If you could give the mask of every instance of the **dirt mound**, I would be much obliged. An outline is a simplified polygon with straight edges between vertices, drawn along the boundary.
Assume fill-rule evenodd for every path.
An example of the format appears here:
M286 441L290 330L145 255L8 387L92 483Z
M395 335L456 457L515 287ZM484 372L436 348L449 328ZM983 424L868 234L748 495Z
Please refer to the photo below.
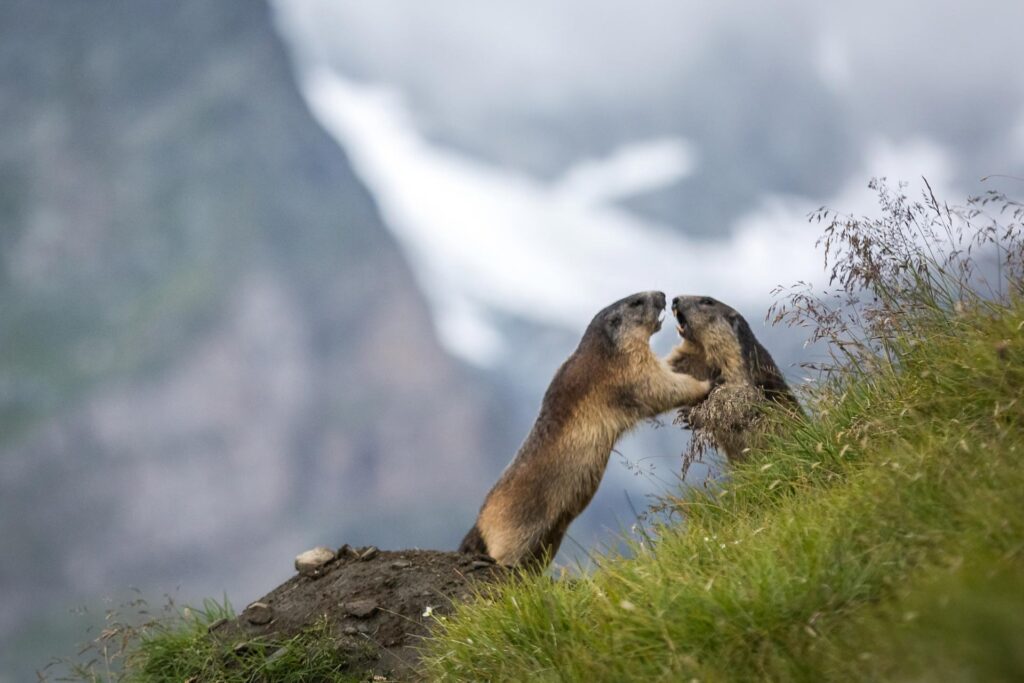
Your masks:
M318 548L321 558L301 567L302 572L247 607L236 619L216 624L210 629L218 639L242 648L247 640L283 640L301 633L326 619L336 647L350 658L353 673L364 671L396 680L416 679L417 646L437 616L451 612L453 601L469 598L472 584L481 581L494 581L508 574L488 557L427 550L381 551L373 547L356 549L345 545L334 554Z

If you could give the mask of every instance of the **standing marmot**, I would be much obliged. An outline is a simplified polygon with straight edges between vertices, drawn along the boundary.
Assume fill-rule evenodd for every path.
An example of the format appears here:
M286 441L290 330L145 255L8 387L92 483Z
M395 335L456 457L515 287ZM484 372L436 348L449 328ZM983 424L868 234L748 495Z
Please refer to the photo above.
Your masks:
M622 299L598 313L587 328L576 350L559 368L545 394L538 417L522 446L486 497L475 524L460 544L460 552L488 554L501 564L542 567L553 558L570 523L582 512L596 492L616 440L640 421L685 404L692 404L706 396L712 384L673 372L664 361L654 356L648 340L660 327L666 299L662 292L643 292Z
M677 330L683 341L670 354L666 360L675 371L701 379L716 379L718 384L704 402L683 413L697 438L705 438L732 462L742 459L746 450L754 444L756 435L765 431L763 408L769 399L789 410L801 412L799 404L767 350L758 342L745 319L731 307L710 297L702 296L678 296L673 299L672 310L678 322Z

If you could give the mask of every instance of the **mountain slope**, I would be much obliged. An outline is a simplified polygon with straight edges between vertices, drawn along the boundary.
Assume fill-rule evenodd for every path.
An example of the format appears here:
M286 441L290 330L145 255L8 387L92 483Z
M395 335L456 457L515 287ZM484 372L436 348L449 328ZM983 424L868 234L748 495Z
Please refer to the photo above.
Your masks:
M289 556L312 540L338 542L357 529L381 544L453 545L475 502L451 502L454 491L485 488L489 461L512 451L498 394L438 348L422 296L369 197L336 144L315 125L295 87L289 65L264 3L136 0L89 2L18 0L0 6L0 348L0 525L7 551L0 560L0 582L8 587L0 634L26 633L25 616L63 610L131 585L162 592L188 580L189 589L250 595L289 571Z
M636 559L608 559L595 574L572 584L545 579L516 584L464 608L439 626L443 635L431 645L430 680L508 680L675 681L1021 680L1024 578L1021 450L1024 446L1024 414L1021 410L1024 358L1020 327L1024 307L1019 303L995 319L973 316L904 360L910 366L899 375L874 374L817 406L814 419L735 469L723 490L690 494L672 504L686 523L657 529L658 543L639 547ZM1010 340L1003 356L995 352L1001 340Z

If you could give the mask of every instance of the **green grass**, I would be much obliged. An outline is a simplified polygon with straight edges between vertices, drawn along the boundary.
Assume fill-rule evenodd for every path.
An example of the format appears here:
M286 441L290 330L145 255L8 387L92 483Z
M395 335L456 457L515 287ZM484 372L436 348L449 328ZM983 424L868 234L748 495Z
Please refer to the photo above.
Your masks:
M607 558L596 571L571 584L533 576L491 591L441 623L426 651L430 678L442 680L676 681L795 680L1024 680L1024 470L1024 305L1017 301L1006 306L980 302L969 314L931 316L894 343L899 362L865 371L848 368L816 396L810 415L732 471L719 491L692 491L671 502L684 520L658 528L654 547L636 545L634 558Z
M69 664L69 675L54 679L109 683L116 681L126 683L315 683L363 680L346 673L350 661L335 647L330 623L325 618L289 639L224 637L211 637L210 627L222 619L231 619L235 615L228 604L207 600L202 609L188 608L149 621L140 627L112 622L84 653L84 661Z

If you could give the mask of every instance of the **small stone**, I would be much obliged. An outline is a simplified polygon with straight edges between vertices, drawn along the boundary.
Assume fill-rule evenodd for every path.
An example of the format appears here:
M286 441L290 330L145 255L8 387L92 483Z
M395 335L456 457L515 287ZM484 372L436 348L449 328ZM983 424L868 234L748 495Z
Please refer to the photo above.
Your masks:
M375 546L368 546L360 555L360 560L365 561L372 559L379 553L379 549Z
M298 555L295 559L295 567L298 572L303 575L315 578L323 574L327 564L333 561L336 557L334 552L328 548L320 546L304 552Z
M264 666L268 665L284 656L289 649L285 647L281 647L276 650L265 659Z
M358 551L348 544L346 543L339 548L336 554L336 557L341 560L358 558L359 554Z
M245 608L244 613L245 618L250 624L257 625L263 625L269 623L273 618L273 611L271 607L265 603L259 602L254 602Z
M391 563L391 568L396 569L403 569L408 568L412 566L412 562L405 560L398 560Z
M346 635L355 635L359 633L358 629L352 626L347 626L342 629L342 633Z
M470 567L470 571L475 571L481 569L494 567L494 562L478 561L473 561Z
M255 652L257 648L255 647L253 643L244 641L236 644L232 649L232 650L235 655L244 655L249 654Z
M376 613L378 609L378 605L372 600L357 600L342 604L344 612L348 615L362 619L367 618Z

